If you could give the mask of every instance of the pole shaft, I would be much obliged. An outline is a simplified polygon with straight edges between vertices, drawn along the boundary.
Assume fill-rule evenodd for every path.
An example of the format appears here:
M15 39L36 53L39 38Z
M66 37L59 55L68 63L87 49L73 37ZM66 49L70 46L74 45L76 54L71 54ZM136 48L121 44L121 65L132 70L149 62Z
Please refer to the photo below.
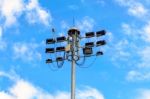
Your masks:
M72 44L72 60L71 73L71 99L75 99L75 86L76 80L75 82L76 79L76 75L75 77L76 73L75 62L74 56L75 58L75 49L76 45L75 47L76 40L76 36L74 34Z
M71 74L71 99L75 99L75 61L73 59L72 61Z

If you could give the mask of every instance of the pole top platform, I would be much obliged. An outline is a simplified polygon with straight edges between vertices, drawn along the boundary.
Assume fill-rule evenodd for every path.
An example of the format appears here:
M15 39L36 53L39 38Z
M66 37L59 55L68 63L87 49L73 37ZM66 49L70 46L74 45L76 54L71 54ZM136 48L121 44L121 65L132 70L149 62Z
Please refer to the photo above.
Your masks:
M69 36L76 35L80 35L80 31L75 27L73 27L68 30L68 34Z

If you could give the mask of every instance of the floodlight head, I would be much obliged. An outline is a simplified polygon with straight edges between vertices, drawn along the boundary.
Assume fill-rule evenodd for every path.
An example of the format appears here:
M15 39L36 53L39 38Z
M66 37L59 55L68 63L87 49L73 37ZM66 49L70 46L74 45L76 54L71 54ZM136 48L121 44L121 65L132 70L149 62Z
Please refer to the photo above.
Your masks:
M96 46L101 46L106 44L106 41L104 40L100 40L102 41L97 41L96 44Z
M55 42L56 41L52 38L48 39L46 39L46 44L54 44Z
M47 59L46 62L47 64L52 63L52 59Z
M75 35L79 36L80 34L80 32L77 28L73 27L74 28L70 28L68 31L68 35L72 37L74 35Z
M102 31L97 31L96 34L97 37L102 36L106 34L106 31L104 30L100 30Z
M62 57L57 57L56 59L57 63L59 61L63 61L65 59Z
M58 52L65 51L65 47L56 47L56 52Z
M85 43L85 47L94 47L94 42L87 42L89 43Z
M64 36L60 37L57 37L57 42L62 42L66 41L66 37Z
M98 51L96 54L96 56L103 55L103 52L102 51Z
M83 53L85 56L89 56L89 55L93 54L93 52L92 48L88 48L87 47L83 48Z
M46 48L45 52L48 53L54 53L55 52L54 48Z
M86 33L85 34L86 38L90 38L95 36L95 33L93 32L88 32Z

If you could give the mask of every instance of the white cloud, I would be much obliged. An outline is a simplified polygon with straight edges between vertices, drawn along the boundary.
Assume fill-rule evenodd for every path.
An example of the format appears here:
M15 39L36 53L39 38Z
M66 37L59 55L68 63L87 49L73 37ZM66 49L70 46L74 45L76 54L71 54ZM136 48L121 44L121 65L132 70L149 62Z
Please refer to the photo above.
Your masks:
M19 17L24 9L24 4L22 0L11 0L11 3L10 0L0 0L0 16L1 14L3 18L4 16L5 22L5 26L10 26L17 22L17 17Z
M1 41L3 31L1 25L0 28L0 39Z
M64 21L61 21L61 28L64 29L69 29L69 25L66 21L62 20Z
M125 40L122 40L117 43L112 47L114 47L113 49L115 52L115 57L113 52L112 54L113 54L112 60L115 62L117 61L117 63L119 59L120 60L127 61L128 59L131 55L131 54L127 49L129 49L130 45L131 46L128 40L124 39ZM128 48L127 47L128 45Z
M141 60L140 63L138 65L139 68L146 68L147 70L150 69L150 65L149 62L150 62L149 54L150 55L150 46L147 46L138 52L141 58ZM149 71L150 71L150 70Z
M114 38L113 33L108 31L107 30L106 36L107 42L113 42Z
M143 72L135 70L131 70L133 71L129 71L126 78L128 81L133 81L131 82L138 81L145 81L150 80L150 73L148 72Z
M104 99L104 97L97 89L89 87L88 87L84 90L78 90L77 95L77 99Z
M50 23L52 20L51 14L40 6L38 0L28 0L30 1L26 3L24 0L11 0L11 3L10 0L0 0L0 14L2 18L1 17L1 21L5 22L4 23L4 26L7 27L8 27L12 26L18 22L18 18L22 15L23 15L23 14L27 16L27 21L30 23L41 23L47 26L48 25L50 25Z
M14 80L16 83L11 87L6 90L8 91L0 91L0 98L5 99L70 99L70 93L68 92L63 91L59 91L53 94L49 93L38 87L37 87L30 83L24 80L19 78L20 79L14 79ZM104 97L97 89L89 87L87 87L84 89L78 90L76 95L77 99L104 99ZM0 76L4 76L12 78L9 76L13 76L3 72L3 75ZM0 73L1 75L1 71Z
M12 71L8 73L1 71L0 72L0 77L6 77L13 81L17 80L19 78L13 70L10 70ZM12 75L13 75L13 76L12 77Z
M135 42L134 43L136 42L134 41L140 40L144 40L145 42L145 37L143 37L147 34L144 33L143 35L144 30L143 32L142 27L140 27L133 23L122 23L121 28L122 26L122 31L125 35L125 37Z
M116 0L121 6L126 7L129 15L134 16L134 18L138 18L138 21L134 22L125 23L121 24L123 34L121 34L121 35L126 42L122 43L117 43L115 47L116 50L115 50L117 54L116 53L114 57L113 55L113 60L117 61L118 63L118 60L124 60L121 62L124 62L126 66L127 67L131 69L127 72L126 79L126 80L135 82L136 81L150 81L150 67L149 63L150 61L149 57L150 53L150 47L148 44L150 41L150 22L148 21L150 18L149 12L150 12L147 8L145 3L135 0ZM141 20L143 22L142 24L138 24ZM119 41L117 42L122 42L123 40ZM122 63L121 65L123 65Z
M32 43L27 43L29 44L25 43L15 43L13 47L14 57L16 59L20 59L24 61L30 61L37 60L41 60L41 54L37 51L36 50L38 46L38 44Z
M143 39L148 42L150 42L150 22L148 22L143 28L142 32L141 30L143 37Z
M134 33L133 30L129 24L123 23L122 26L122 28L125 34L130 35L132 35Z
M54 99L53 97L46 92L42 91L41 89L34 86L30 83L26 81L19 79L21 80L16 81L15 85L8 89L8 92L1 91L0 93L0 97L3 97L3 99L36 99L34 98L39 99Z
M135 99L150 99L150 89L140 89L138 92L138 94Z
M83 20L77 21L77 24L76 22L77 26L80 30L81 31L87 31L85 32L90 31L92 31L93 27L95 23L94 19L87 16L82 19Z
M3 30L1 26L0 27L0 50L4 50L6 47L7 46L6 43L2 38L3 34Z
M128 8L128 13L134 16L141 18L145 16L148 12L148 10L140 3L134 3L136 4L131 6L131 4L129 10Z
M130 16L131 15L135 17L143 19L144 17L145 19L145 15L146 17L149 13L149 10L141 3L135 0L116 0L119 4L128 8L128 12Z
M0 39L0 50L5 50L7 47L7 43L5 41Z
M38 22L42 23L47 26L48 25L49 25L52 20L52 18L50 14L51 13L47 13L49 12L43 9L43 8L39 6L38 0L30 0L30 2L26 5L26 9L27 13L26 11L27 16L26 16L29 23L40 23Z

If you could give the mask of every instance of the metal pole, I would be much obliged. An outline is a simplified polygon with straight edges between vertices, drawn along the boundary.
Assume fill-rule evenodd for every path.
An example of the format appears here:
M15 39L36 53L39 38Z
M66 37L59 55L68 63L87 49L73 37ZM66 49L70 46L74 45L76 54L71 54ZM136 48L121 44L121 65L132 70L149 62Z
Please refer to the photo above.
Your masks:
M71 74L71 99L75 99L75 61L73 59L72 61Z
M75 58L74 60L75 54L75 47L76 39L76 35L71 36L73 37L72 40L73 38L72 43L72 49L71 47L72 51L72 60L71 73L71 99L75 99L75 81L76 77L75 76L76 72L75 63Z

